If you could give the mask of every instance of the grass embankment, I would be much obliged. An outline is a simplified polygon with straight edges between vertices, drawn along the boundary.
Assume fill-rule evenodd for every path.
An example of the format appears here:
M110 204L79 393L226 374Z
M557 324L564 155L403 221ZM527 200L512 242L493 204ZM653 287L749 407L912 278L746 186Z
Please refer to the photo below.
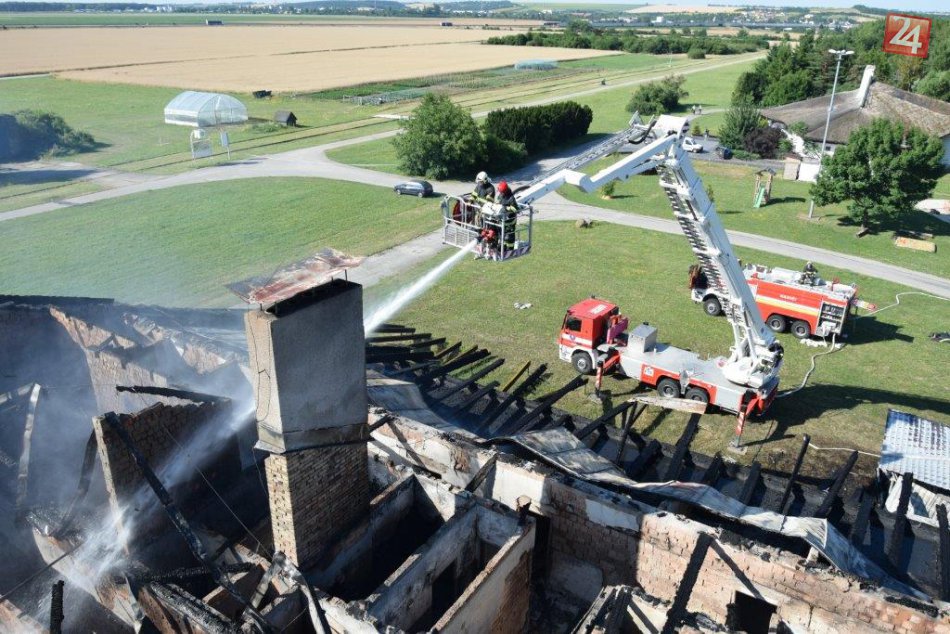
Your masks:
M504 382L523 362L546 363L551 377L534 394L546 394L574 377L572 366L557 359L556 337L566 308L591 294L617 302L634 324L644 320L659 327L660 340L710 356L726 355L733 340L726 320L708 317L690 300L686 285L686 270L695 260L684 238L604 224L582 231L567 223L538 223L533 254L504 264L466 260L394 320L440 336L486 347L508 361L493 377ZM855 322L844 349L818 360L818 367L806 388L789 397L777 400L765 419L747 424L744 440L751 450L738 460L790 468L804 432L820 447L852 447L871 452L879 451L887 408L891 407L946 420L950 417L950 387L946 380L946 351L926 338L931 331L945 329L950 309L944 301L907 295L900 306ZM736 420L730 415L706 414L692 448L710 454L723 450L733 435ZM826 350L807 347L788 334L778 335L787 350L781 389L787 391L801 382L813 354ZM637 430L673 444L684 429L685 417L675 413L665 416L651 409L636 424ZM862 295L883 305L889 304L901 286L824 267L822 274L857 280ZM600 415L602 407L588 399L592 385L563 399L558 406L589 417ZM812 451L804 468L827 476L832 464L840 464L846 453ZM614 405L630 395L637 383L610 377L603 384ZM797 266L801 263L759 252L739 248L739 255L747 261L768 261L774 265ZM514 309L514 302L531 302L529 310ZM862 456L863 469L872 469L874 460Z
M707 189L712 188L718 212L726 228L767 236L873 259L895 265L943 276L950 276L950 258L946 257L946 250L950 249L950 225L922 212L910 210L901 222L901 228L933 233L938 252L930 253L894 247L891 229L858 239L854 236L859 228L852 225L842 225L838 222L846 216L846 204L816 208L815 213L821 220L809 222L799 216L807 215L810 183L787 181L778 176L773 180L772 202L756 210L752 205L756 169L748 166L695 161L694 165L701 176ZM672 218L669 204L654 175L639 175L617 184L613 199L605 201L597 192L585 194L574 188L563 188L559 191L568 199L581 203L645 215ZM587 167L592 171L607 165L611 159L606 159ZM948 180L945 176L940 186L946 189ZM848 280L852 277L846 273L841 279Z
M377 252L437 228L440 219L435 201L395 196L390 189L321 179L269 178L194 185L145 193L2 223L0 234L0 287L4 293L103 296L130 302L194 306L228 306L237 301L222 285L247 277L268 273L279 266L306 257L327 246L362 256Z

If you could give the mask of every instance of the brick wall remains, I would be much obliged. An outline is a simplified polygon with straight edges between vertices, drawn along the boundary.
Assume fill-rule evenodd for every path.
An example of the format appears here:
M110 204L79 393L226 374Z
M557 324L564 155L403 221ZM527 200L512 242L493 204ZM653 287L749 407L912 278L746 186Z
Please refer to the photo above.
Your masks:
M498 634L518 634L524 631L529 613L532 556L530 550L523 552L516 566L505 579L503 599L499 605L490 607L496 616L491 626L491 632Z
M805 569L803 559L764 546L754 551L714 540L704 559L687 605L689 611L705 614L722 624L726 622L728 605L734 602L736 591L760 598L776 606L776 615L792 626L811 632L875 631L905 633L950 633L950 618L944 613L933 619L920 610L889 601L885 592L861 588L861 581L834 571ZM715 535L714 529L672 514L660 512L638 515L639 530L607 527L590 519L590 508L583 493L567 486L555 485L548 489L551 511L551 549L596 565L604 572L604 584L622 583L641 586L646 593L671 603L681 583L701 531Z
M346 445L306 449L286 454L271 454L265 461L275 548L282 551L300 568L308 567L328 544L357 523L367 511L370 498L367 447L364 442Z
M156 404L132 415L119 415L120 423L129 435L133 443L145 457L153 471L158 473L169 457L181 451L178 443L185 443L186 439L203 425L215 420L219 415L225 415L228 409L225 405L206 403L174 406ZM125 444L102 416L93 420L98 448L98 452L110 505L117 516L136 494L147 486L139 468ZM158 509L150 515L137 514L134 531L137 536L144 536L167 527L162 510ZM222 459L226 464L237 460L236 447L233 442L223 443ZM162 482L170 490L175 482ZM151 499L152 493L148 490L145 499ZM239 468L238 462L231 467Z

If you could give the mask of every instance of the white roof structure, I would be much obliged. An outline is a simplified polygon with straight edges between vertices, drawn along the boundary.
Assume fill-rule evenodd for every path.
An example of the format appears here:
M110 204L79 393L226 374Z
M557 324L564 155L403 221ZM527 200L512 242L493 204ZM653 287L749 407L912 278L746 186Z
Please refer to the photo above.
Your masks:
M190 91L185 91L176 96L164 109L165 123L199 128L238 124L246 122L248 118L246 106L238 100L225 94Z
M906 472L913 472L914 480L944 490L950 490L950 427L918 416L894 410L889 410L886 423L879 464L881 470L901 475Z

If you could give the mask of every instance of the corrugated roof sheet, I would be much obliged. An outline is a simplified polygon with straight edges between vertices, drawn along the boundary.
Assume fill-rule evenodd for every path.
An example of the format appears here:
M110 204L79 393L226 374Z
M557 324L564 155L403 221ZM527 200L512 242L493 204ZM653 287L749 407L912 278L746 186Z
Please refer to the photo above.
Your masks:
M879 464L881 470L899 474L910 472L915 476L913 480L946 490L950 490L950 427L915 415L894 410L889 410L885 426L885 431Z

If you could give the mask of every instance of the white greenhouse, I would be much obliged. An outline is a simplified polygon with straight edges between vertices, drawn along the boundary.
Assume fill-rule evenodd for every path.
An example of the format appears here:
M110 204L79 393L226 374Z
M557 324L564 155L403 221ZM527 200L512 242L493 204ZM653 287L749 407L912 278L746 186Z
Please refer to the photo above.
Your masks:
M169 124L200 128L221 126L244 123L248 120L247 110L243 103L232 97L224 94L190 91L185 91L176 96L164 109L165 123Z

